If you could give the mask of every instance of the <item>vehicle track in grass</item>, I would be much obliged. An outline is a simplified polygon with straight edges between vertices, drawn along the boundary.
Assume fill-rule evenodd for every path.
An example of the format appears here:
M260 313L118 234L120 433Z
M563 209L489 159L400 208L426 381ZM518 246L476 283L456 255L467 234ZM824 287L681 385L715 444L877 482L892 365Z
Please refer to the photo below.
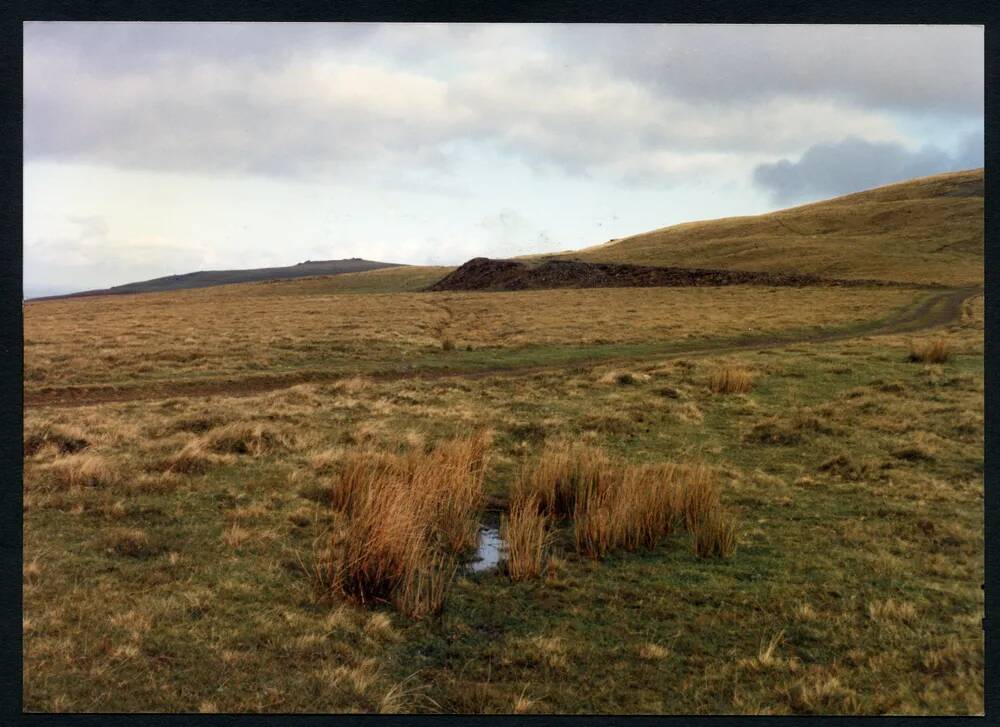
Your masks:
M580 354L580 350L569 346L545 347L545 354L551 361L542 365L522 361L537 361L540 349L497 351L497 360L486 366L472 360L460 367L462 352L430 360L419 366L403 365L391 368L331 371L303 370L288 373L228 379L146 382L117 387L112 385L52 387L24 392L24 407L76 407L106 403L214 396L235 397L249 396L308 383L331 383L360 374L379 382L407 379L479 378L542 373L570 366L579 367L635 362L651 358L771 349L800 344L831 342L855 338L916 332L954 324L961 320L964 303L984 293L981 287L936 290L880 319L824 331L795 331L778 334L696 341L676 341L606 346L607 353ZM632 353L622 355L622 349L632 349Z

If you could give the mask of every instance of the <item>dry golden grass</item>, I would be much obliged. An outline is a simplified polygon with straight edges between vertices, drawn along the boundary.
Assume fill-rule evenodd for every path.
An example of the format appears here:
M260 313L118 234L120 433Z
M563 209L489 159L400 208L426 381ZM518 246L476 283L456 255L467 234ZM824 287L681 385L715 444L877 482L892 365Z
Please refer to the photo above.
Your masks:
M334 556L328 580L334 590L366 604L389 602L414 619L439 613L456 568L456 555L475 544L482 501L482 488L490 439L488 432L481 432L466 438L444 442L428 453L412 452L400 456L359 453L349 458L334 493L334 507L346 515L344 525L334 534Z
M527 499L534 496L542 511L555 518L573 515L579 494L599 487L599 480L610 472L610 461L603 450L583 444L557 441L549 444L537 455L530 466L523 468L512 489L512 500Z
M272 426L261 423L237 422L213 429L204 435L203 441L206 448L217 453L243 454L256 457L281 449L288 449L293 446L291 437Z
M713 392L721 394L742 394L749 393L753 387L754 377L752 373L746 369L735 367L723 367L712 372L709 379L709 387Z
M909 360L913 362L929 363L938 364L947 362L950 359L952 354L950 342L942 337L930 340L916 341L911 344L909 355Z
M912 334L716 357L688 355L684 364L660 359L655 371L637 360L505 376L384 379L376 375L243 396L183 397L82 407L26 407L25 435L51 428L82 434L89 444L78 453L104 457L122 476L109 487L54 487L50 465L65 456L51 440L25 459L25 707L34 711L195 711L204 700L222 712L509 711L527 683L532 712L760 712L965 713L982 711L982 330L966 327L946 333L958 355L938 368L904 362ZM731 493L748 519L734 566L716 567L696 557L679 523L668 546L638 558L622 553L601 565L576 556L571 522L557 524L544 579L517 585L498 575L458 575L448 589L450 558L412 578L404 603L434 605L447 593L446 630L391 615L398 642L374 617L385 614L315 591L303 573L313 541L334 552L330 530L342 531L350 516L330 511L338 475L358 453L346 444L351 434L377 452L433 451L433 443L482 425L498 431L484 488L498 502L511 498L521 460L547 443L580 438L638 466L661 457L712 462L725 503ZM296 440L253 455L214 452L206 446L209 432L237 423L261 423ZM769 378L747 400L712 395L705 384L709 371L721 365L742 366ZM105 545L108 531L139 527L154 545L134 560ZM160 463L194 441L207 462L203 472L161 471ZM783 448L740 438L750 427L773 417L777 434L799 440ZM600 385L601 372L609 368L654 374L653 385ZM741 672L740 656L754 662L782 626L790 634L752 674ZM431 703L392 690L418 668ZM794 662L802 639L822 646L822 663ZM235 524L249 534L236 549L220 537ZM933 448L933 460L903 451L916 444ZM756 629L736 629L750 604ZM640 646L649 642L671 648L667 658ZM590 690L595 673L605 674L607 689ZM478 637L506 630L510 641ZM128 624L149 623L137 638ZM881 603L907 601L914 611ZM595 428L598 418L619 428Z
M150 541L146 532L137 528L118 528L110 531L105 537L106 546L121 555L136 557L146 554L150 546Z
M695 553L700 557L707 558L711 557L724 558L730 557L736 550L736 534L735 521L730 514L717 508L708 511L696 524L692 531L692 535Z
M81 430L77 428L52 425L36 425L26 429L23 441L24 456L33 456L46 447L61 454L72 454L80 451L87 447L90 443Z
M654 662L664 660L671 654L668 648L656 643L647 643L640 646L638 654L641 660Z
M704 465L688 466L684 474L684 487L679 492L680 508L686 529L693 532L701 521L710 513L716 511L720 506L720 498L712 470Z
M578 551L591 557L602 558L610 551L620 547L633 552L641 547L653 549L672 532L680 518L683 493L686 486L683 475L688 469L669 464L658 466L639 466L616 462L608 468L593 486L583 491L577 498L574 513L574 533Z
M506 544L507 554L507 573L514 582L539 577L545 571L548 517L541 509L537 494L522 498L518 498L511 504L509 516L501 517L500 534Z
M121 479L121 474L115 465L102 455L90 453L81 453L68 455L53 462L50 468L56 485L63 488L92 487L107 487L115 484Z
M907 602L901 602L891 598L884 600L870 602L867 607L870 618L874 621L885 624L902 623L909 623L916 619L917 612L914 606Z
M554 518L572 516L574 538L578 552L594 558L602 558L611 551L619 548L631 551L654 548L683 521L692 533L700 533L702 538L714 537L712 553L727 556L732 552L728 539L731 534L731 522L726 519L715 519L701 527L702 521L716 515L721 506L712 470L706 466L685 464L635 465L607 455L601 448L557 441L546 446L530 463L523 467L512 488L512 501L518 509L534 507L536 512Z
M526 346L582 346L744 335L749 326L759 335L805 325L845 325L880 317L912 300L914 292L900 289L766 288L768 305L760 305L763 288L741 286L718 288L648 288L639 299L628 288L481 293L315 294L305 280L283 284L280 305L263 296L268 286L255 284L163 293L38 302L25 304L25 383L27 394L50 387L161 384L165 382L254 379L314 371L356 373L358 361L398 362L401 355L441 355L442 340L452 340L457 348L517 349Z
M623 262L670 266L724 268L741 270L810 273L831 277L864 278L981 286L984 276L983 168L917 179L763 215L691 222L655 230L569 253L564 255L590 262Z
M192 474L204 472L223 459L208 451L203 439L195 439L187 443L178 451L168 456L162 463L162 467L165 472Z

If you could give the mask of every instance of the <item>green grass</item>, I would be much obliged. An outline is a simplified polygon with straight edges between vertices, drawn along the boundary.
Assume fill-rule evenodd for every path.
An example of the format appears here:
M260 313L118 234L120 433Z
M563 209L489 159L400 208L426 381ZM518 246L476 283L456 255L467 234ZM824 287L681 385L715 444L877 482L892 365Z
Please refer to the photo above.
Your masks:
M316 438L307 448L233 459L160 494L127 489L153 452L176 446L145 435L167 420L192 417L209 404L199 400L105 405L87 415L77 409L30 414L88 424L91 437L138 420L140 432L94 444L131 474L116 490L39 496L42 478L29 467L24 551L40 568L25 591L26 638L25 705L30 710L421 711L615 713L652 712L965 713L982 711L982 334L955 329L957 357L939 368L907 363L903 337L808 345L770 351L634 362L631 371L650 375L629 385L601 382L603 369L569 368L510 378L377 382L355 392L321 385L210 404L226 420L260 419ZM503 499L519 461L550 437L588 438L635 462L706 460L720 468L724 502L740 517L740 547L728 561L697 559L686 534L675 534L656 551L593 562L575 557L566 532L557 537L555 576L540 582L513 584L499 573L460 577L452 590L443 620L414 623L389 612L389 629L374 628L370 612L318 596L300 564L309 565L329 520L316 499L330 480L309 465L313 449L344 446L369 426L376 446L399 448L410 431L431 442L464 431L472 421L494 427L496 453L486 489ZM806 429L792 445L746 443L744 434L762 420L791 421L796 412L818 416L826 429ZM755 389L746 396L719 397L707 391L708 373L724 362L757 371ZM143 529L151 545L141 558L108 550L107 531L130 527ZM937 447L932 460L900 460L892 452L921 432ZM916 610L910 619L874 618L868 609L892 599ZM822 465L843 452L864 474L854 478ZM238 546L225 540L234 522L246 533ZM770 659L759 660L762 645L781 633ZM130 632L129 611L149 627ZM690 405L701 411L701 422L685 413ZM252 515L233 521L239 507Z

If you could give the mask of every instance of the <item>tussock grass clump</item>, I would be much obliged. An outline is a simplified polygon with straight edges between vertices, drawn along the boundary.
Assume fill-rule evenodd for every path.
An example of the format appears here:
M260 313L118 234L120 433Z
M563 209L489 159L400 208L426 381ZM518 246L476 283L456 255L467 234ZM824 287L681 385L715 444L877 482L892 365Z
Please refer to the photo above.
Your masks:
M507 546L507 571L512 581L520 581L541 576L545 569L546 563L547 527L549 518L540 508L537 494L516 500L511 504L510 515L501 518L500 533Z
M343 516L344 523L334 537L335 556L331 559L328 581L333 590L365 604L388 602L405 614L417 619L440 613L456 567L456 555L476 543L490 437L486 431L469 437L443 442L428 453L412 451L404 455L356 452L347 458L340 480L334 490L333 505Z
M75 429L56 426L45 426L41 427L34 427L30 430L25 432L23 443L24 456L31 456L37 453L45 447L52 447L62 454L74 454L88 447L90 443L82 433Z
M56 486L69 489L80 487L103 487L115 485L121 478L121 473L114 464L101 455L90 453L78 453L69 455L53 462L51 466L51 470Z
M132 557L139 557L150 554L151 550L149 537L143 530L136 528L116 528L108 533L105 539L105 546L117 554Z
M806 410L795 409L788 418L772 416L755 423L743 437L743 442L752 443L782 445L789 445L801 443L807 434L831 434L835 431L826 420Z
M653 549L673 531L680 518L682 501L678 481L685 469L672 464L656 466L635 466L618 463L592 487L585 491L577 500L574 516L574 532L578 552L600 559L610 551L620 547L634 552L641 548Z
M596 488L600 489L599 480L611 474L610 460L601 449L577 443L558 441L547 445L529 466L523 468L513 486L512 501L536 496L540 510L556 519L573 515L579 493Z
M908 359L910 362L931 363L939 364L947 362L951 357L952 353L950 341L942 338L938 338L925 341L917 341L911 343Z
M754 379L753 374L748 370L737 367L725 367L717 369L710 374L709 381L709 387L712 392L719 394L744 394L750 392L753 387Z
M238 422L212 429L204 435L204 444L211 451L221 453L241 454L258 457L274 451L290 449L293 441L286 434L261 423Z
M652 378L649 374L624 371L609 371L599 378L599 382L603 384L616 384L622 386L628 386L647 382Z
M680 510L686 530L693 532L701 521L720 508L720 497L714 478L714 472L705 465L689 465L684 468L683 477L684 486L678 492Z
M201 439L195 439L185 444L180 450L169 456L162 462L162 471L186 474L202 474L219 461L219 457L208 451L205 442Z
M692 533L695 555L704 558L714 557L725 558L733 554L736 547L736 530L734 517L717 507L707 511L703 517L695 523Z
M512 502L518 508L534 507L536 513L552 518L572 516L575 545L578 552L593 558L602 558L615 549L631 551L654 548L682 523L691 533L712 513L720 509L720 503L713 470L704 465L679 464L633 465L609 456L598 448L575 444L555 443L542 450L532 463L523 468L513 487ZM717 551L724 556L730 554L733 549L724 544Z

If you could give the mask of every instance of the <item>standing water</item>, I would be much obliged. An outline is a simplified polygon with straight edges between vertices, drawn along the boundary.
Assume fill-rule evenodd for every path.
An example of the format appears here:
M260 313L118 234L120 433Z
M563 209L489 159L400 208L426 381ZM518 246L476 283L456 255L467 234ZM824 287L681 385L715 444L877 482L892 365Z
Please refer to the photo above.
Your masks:
M495 568L503 557L505 552L504 544L497 527L484 524L480 527L476 552L473 558L466 564L466 568L473 572L482 572Z

